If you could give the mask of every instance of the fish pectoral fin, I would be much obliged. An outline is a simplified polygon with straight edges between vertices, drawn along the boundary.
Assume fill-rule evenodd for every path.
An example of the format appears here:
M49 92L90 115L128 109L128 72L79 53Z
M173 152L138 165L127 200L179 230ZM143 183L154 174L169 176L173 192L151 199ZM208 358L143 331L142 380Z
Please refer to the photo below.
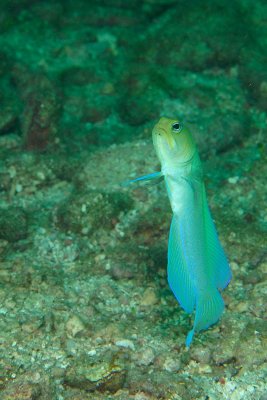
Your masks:
M164 179L164 177L161 171L157 172L156 172L139 177L132 180L129 180L122 183L122 186L128 186L133 183L139 182L150 181L154 181L153 184L156 183L158 183Z

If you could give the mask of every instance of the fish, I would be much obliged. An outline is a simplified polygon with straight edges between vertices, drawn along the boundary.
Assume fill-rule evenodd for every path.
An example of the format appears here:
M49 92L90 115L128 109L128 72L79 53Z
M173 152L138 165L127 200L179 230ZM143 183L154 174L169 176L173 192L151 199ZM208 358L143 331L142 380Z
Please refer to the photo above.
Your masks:
M218 322L224 310L224 301L220 292L226 288L232 277L231 270L226 255L220 242L208 204L203 178L203 171L195 140L187 126L182 124L179 120L162 116L152 130L152 137L154 148L161 165L161 170L129 181L129 183L164 179L173 215L170 227L168 243L167 277L169 286L180 305L189 314L195 313L193 327L189 332L186 339L186 347L190 347L194 334L208 328Z

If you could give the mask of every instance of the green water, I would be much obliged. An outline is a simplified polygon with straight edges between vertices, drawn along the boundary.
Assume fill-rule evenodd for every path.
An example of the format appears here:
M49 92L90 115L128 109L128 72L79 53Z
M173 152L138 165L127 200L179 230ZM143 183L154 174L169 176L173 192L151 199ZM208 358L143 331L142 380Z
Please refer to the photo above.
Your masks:
M125 400L170 399L241 399L265 400L266 352L266 206L267 68L267 5L265 1L218 1L132 0L54 1L2 0L0 4L0 399L64 400L111 399ZM151 131L160 116L177 117L190 128L196 140L203 163L210 207L233 272L233 279L224 293L226 309L218 324L196 336L189 352L183 342L193 322L175 300L167 284L167 243L171 212L164 185L123 187L119 183L160 169L151 141Z

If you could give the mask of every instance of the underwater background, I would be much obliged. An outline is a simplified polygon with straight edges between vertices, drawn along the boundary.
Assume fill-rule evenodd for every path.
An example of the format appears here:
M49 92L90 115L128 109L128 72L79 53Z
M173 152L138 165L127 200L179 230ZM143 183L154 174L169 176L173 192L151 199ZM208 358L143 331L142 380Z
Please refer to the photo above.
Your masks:
M266 318L267 234L267 172L266 153L267 131L267 4L264 0L203 1L193 0L95 0L57 1L1 0L0 5L0 400L83 400L96 399L141 400L158 399L189 400L244 399L267 400L266 378L267 330ZM189 126L197 142L205 173L205 181L210 207L233 273L232 281L223 294L226 308L221 320L211 328L196 335L189 351L185 346L185 337L193 322L178 304L168 286L166 273L168 233L172 214L164 185L122 187L122 182L160 169L151 138L151 130L161 116L177 117Z

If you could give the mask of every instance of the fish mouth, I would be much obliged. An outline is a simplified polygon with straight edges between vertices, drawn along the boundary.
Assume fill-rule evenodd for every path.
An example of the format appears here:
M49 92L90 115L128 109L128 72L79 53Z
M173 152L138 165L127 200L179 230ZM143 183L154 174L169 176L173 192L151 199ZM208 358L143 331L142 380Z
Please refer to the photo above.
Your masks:
M153 136L156 137L156 136L161 137L166 141L170 149L174 149L176 144L172 134L168 132L168 131L161 127L158 127L156 126L153 131Z

